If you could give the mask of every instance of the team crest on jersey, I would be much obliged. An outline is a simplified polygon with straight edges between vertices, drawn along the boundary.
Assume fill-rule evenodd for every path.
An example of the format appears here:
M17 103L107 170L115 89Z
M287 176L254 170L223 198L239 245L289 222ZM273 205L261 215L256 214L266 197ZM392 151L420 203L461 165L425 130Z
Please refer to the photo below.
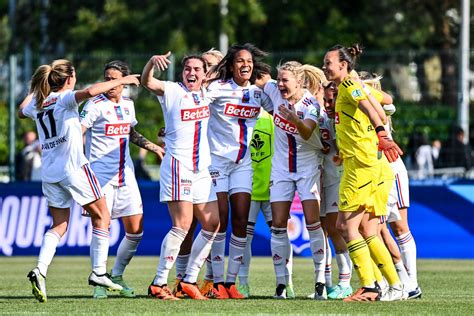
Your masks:
M356 90L352 91L351 95L355 98L361 98L363 95L361 90L359 89L354 89Z
M82 112L81 110L80 117L81 118L85 118L88 112L89 111L84 110Z
M316 108L312 108L310 111L310 115L314 116L315 118L319 117L319 110Z
M248 103L250 100L250 96L249 89L245 89L241 92L243 92L242 98L242 102L244 103Z
M296 113L299 118L300 119L304 119L304 113L301 111L297 111Z
M183 195L190 195L191 191L191 188L188 186L187 186L183 188Z
M124 109L125 114L127 115L131 114L129 112L129 110L126 106Z
M200 103L199 95L194 93L191 95L193 96L193 100L195 104L195 105L199 105Z
M254 90L254 98L256 99L260 99L261 97L261 91L256 90L255 92Z

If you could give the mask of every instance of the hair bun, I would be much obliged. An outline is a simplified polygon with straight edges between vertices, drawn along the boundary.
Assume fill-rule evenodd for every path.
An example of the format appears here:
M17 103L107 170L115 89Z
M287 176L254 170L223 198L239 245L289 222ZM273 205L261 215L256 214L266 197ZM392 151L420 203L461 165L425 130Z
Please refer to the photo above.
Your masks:
M363 48L360 44L356 43L354 43L351 47L347 48L349 52L352 56L356 57L362 54L363 50Z

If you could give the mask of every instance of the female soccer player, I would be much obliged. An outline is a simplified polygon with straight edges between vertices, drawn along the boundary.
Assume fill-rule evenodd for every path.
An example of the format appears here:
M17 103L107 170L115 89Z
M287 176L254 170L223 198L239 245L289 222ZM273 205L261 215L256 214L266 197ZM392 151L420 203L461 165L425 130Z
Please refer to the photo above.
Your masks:
M271 99L274 106L273 112L275 128L275 153L272 160L270 199L272 211L272 223L271 246L277 285L274 298L287 298L286 288L287 284L285 269L287 258L289 241L287 231L287 225L291 204L293 200L295 191L298 191L302 204L307 229L309 233L310 244L315 270L315 299L323 300L327 298L324 273L326 240L321 226L319 212L319 188L311 192L314 185L319 182L321 167L318 152L323 147L317 130L320 113L320 105L311 93L304 89L304 75L299 62L287 62L278 67L278 74L277 81L270 81L265 84L263 90Z
M163 109L166 128L165 133L166 154L161 164L160 193L160 201L168 203L169 212L173 226L163 241L156 275L148 290L149 295L166 300L177 300L167 285L168 274L174 263L178 254L182 243L191 225L194 216L200 221L202 229L193 243L188 264L183 281L179 283L179 289L194 299L208 299L200 293L196 283L200 269L208 255L219 226L219 215L217 207L216 197L208 167L210 163L210 154L207 136L209 109L202 85L206 72L205 62L201 56L193 55L185 57L182 62L182 83L177 83L159 80L153 77L154 67L162 71L168 67L170 51L164 55L156 55L150 58L142 71L142 84L149 90L156 95Z
M91 215L93 229L92 233L91 252L92 272L89 277L89 284L103 287L113 290L122 290L122 286L113 282L106 272L106 266L109 244L109 232L110 216L105 200L102 195L101 188L83 153L82 136L78 110L79 103L116 87L126 84L139 84L136 74L105 82L95 84L83 90L73 90L76 83L76 72L71 62L67 60L54 60L52 64L40 66L33 74L29 96L19 106L18 116L23 119L28 117L35 120L42 149L42 189L47 201L53 220L51 228L45 233L38 260L38 265L28 275L35 297L41 302L47 302L45 278L60 239L67 231L70 214L70 207L73 199Z
M128 146L130 141L144 148L154 152L162 159L164 150L159 146L152 143L135 130L136 121L134 104L131 99L122 95L124 86L118 86L93 98L86 103L80 116L80 120L85 138L86 155L104 193L112 219L121 218L125 229L125 235L119 246L114 266L111 272L111 279L124 288L119 293L125 297L135 297L134 289L128 286L122 276L126 267L136 252L143 235L143 210L141 197L135 177L134 169ZM115 60L106 64L104 68L104 80L109 81L124 77L130 74L129 66L122 61ZM103 287L95 286L93 296L95 298L107 298L107 293Z
M364 300L371 301L380 300L380 290L375 281L371 258L383 268L390 269L390 264L385 265L381 263L391 262L388 251L377 236L378 216L385 214L388 195L392 182L388 180L390 176L390 170L387 161L381 153L383 152L389 161L394 161L402 152L394 142L388 138L382 122L376 110L368 100L361 85L356 81L350 79L349 72L354 69L355 59L363 50L356 44L349 48L337 45L330 49L325 55L323 69L328 79L334 81L338 88L338 95L336 101L336 138L344 168L339 191L339 212L337 222L337 227L346 242L349 253L360 279L362 287L353 295L344 299L344 301ZM364 218L367 222L364 235L372 234L364 239L358 231ZM390 270L390 274L394 279L398 279L396 272ZM404 292L400 287L399 292Z
M310 65L303 65L301 69L305 72L305 87L313 94L320 104L324 104L319 120L319 129L323 145L322 158L321 201L320 211L321 217L321 222L326 234L331 240L335 249L336 257L339 273L339 281L336 286L332 287L332 258L331 249L327 247L325 274L326 286L329 299L342 299L352 295L352 288L350 284L352 269L352 264L344 240L336 229L336 224L338 212L339 185L342 172L342 167L336 165L333 161L338 152L336 141L334 122L334 118L335 114L334 110L337 93L337 88L333 82L328 81L321 69ZM314 297L313 293L310 297Z
M220 218L220 228L213 245L211 254L214 278L214 296L218 298L245 298L235 287L235 282L242 260L246 243L246 230L250 204L252 185L252 170L249 146L253 129L261 106L268 110L272 110L271 102L261 89L252 84L262 71L269 72L269 67L259 60L267 54L250 44L231 46L226 55L217 67L217 79L209 84L207 97L211 99L210 108L211 116L209 122L209 130L208 134L211 151L212 162L210 169L218 199ZM226 281L224 284L224 265L225 241L229 210L229 199L231 208L232 235L230 240L229 259Z

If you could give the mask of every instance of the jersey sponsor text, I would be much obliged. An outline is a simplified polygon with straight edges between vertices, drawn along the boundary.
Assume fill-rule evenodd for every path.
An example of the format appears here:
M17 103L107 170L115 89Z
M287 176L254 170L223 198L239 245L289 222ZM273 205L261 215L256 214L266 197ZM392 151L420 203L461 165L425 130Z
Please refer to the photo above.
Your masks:
M120 136L129 135L130 133L130 124L128 123L118 123L116 124L105 124L105 135L108 136Z
M187 121L200 120L206 118L208 118L210 114L209 108L208 106L204 106L202 107L190 109L182 109L181 112L181 120L183 121Z
M293 134L298 134L298 131L295 125L291 123L276 113L274 117L274 122L277 127L285 131L286 132Z
M230 116L247 119L257 117L260 111L260 108L256 107L246 106L228 103L225 106L224 113L225 115Z

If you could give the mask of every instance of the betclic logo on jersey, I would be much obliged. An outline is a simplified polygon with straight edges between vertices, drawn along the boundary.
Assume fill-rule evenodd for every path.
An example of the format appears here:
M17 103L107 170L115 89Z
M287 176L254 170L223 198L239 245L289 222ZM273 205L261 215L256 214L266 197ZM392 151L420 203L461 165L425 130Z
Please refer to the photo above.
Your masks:
M298 131L295 125L291 123L282 117L277 113L275 113L274 118L274 124L279 128L288 133L294 134L298 134Z
M108 136L120 136L129 135L130 133L130 124L128 123L118 123L116 124L105 124L105 135Z
M203 106L203 107L184 109L181 110L181 120L184 121L191 121L204 119L209 117L210 113L209 108L208 106Z
M247 119L254 118L259 114L260 110L261 109L257 107L247 106L236 104L227 103L224 109L224 113L225 115L235 117Z

